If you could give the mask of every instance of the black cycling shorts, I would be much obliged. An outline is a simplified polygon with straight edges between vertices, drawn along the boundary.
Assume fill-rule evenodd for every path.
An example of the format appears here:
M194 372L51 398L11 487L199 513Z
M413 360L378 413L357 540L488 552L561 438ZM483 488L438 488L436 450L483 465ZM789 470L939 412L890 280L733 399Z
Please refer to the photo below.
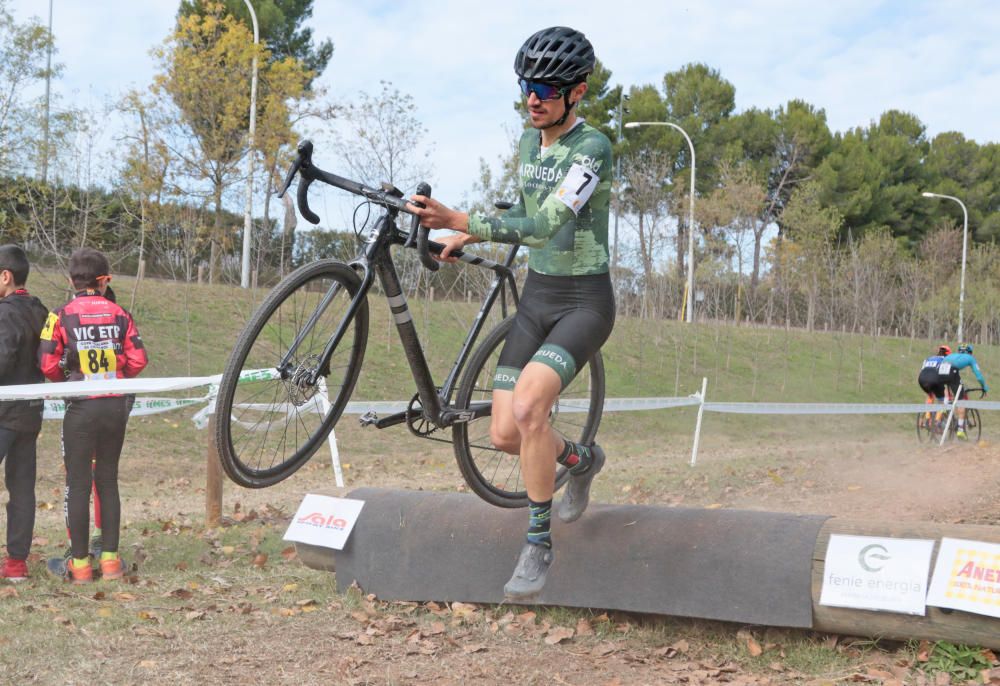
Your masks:
M494 382L495 390L512 390L526 363L534 361L547 365L558 373L564 389L600 349L611 333L615 318L615 304L612 284L609 273L579 276L546 275L529 270L517 312L499 359Z
M947 385L948 376L939 374L938 367L927 367L920 370L918 377L918 383L920 387L925 393L932 394L936 399L944 399Z

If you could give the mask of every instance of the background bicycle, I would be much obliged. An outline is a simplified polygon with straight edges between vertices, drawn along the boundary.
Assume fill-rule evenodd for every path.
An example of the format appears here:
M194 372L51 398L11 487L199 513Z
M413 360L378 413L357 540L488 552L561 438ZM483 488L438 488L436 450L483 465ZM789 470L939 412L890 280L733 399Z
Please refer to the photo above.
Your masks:
M946 440L952 440L956 438L958 428L957 411L948 424L948 411L942 411L939 418L936 411L918 412L916 420L916 429L919 442L940 442L946 423L948 434ZM980 440L982 429L981 414L976 408L965 408L965 429L967 440L974 443ZM963 389L963 393L969 395L968 399L980 399L985 396L984 390L980 387Z

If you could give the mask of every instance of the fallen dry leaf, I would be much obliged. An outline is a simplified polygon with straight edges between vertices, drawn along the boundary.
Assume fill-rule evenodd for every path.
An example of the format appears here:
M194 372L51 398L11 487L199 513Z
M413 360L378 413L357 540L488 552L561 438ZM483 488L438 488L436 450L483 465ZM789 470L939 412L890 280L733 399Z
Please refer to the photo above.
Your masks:
M282 550L280 554L285 560L290 561L296 558L297 552L294 546L289 546Z
M585 618L580 618L577 623L576 630L576 634L579 636L588 636L594 634L594 630L589 620Z
M486 649L485 645L481 644L467 644L463 645L462 649L464 653L469 654L481 652L484 652Z
M575 633L573 629L566 627L555 627L549 631L544 640L545 644L550 645L554 645L573 637Z
M751 656L756 657L760 656L763 652L763 650L755 638L747 630L741 630L737 632L737 638L743 642L746 646L747 650Z
M451 605L451 611L454 616L462 618L472 616L478 609L477 605L459 602L453 602Z
M253 559L252 564L259 568L263 568L266 564L269 556L265 553L258 553Z
M0 598L14 598L18 597L18 593L16 589L12 586L7 586L0 588Z

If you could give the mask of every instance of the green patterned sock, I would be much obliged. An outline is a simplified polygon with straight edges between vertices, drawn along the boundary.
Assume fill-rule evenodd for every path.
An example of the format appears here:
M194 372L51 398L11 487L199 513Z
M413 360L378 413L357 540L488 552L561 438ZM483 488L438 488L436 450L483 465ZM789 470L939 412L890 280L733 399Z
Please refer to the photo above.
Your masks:
M550 529L552 500L550 500L541 503L529 500L529 526L526 538L528 542L548 548L552 546Z

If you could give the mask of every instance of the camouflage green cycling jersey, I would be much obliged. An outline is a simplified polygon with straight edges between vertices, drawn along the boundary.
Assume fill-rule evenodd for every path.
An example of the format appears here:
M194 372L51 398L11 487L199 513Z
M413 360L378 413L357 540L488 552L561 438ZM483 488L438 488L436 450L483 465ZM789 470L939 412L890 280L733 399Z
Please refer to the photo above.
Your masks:
M586 123L580 123L564 134L545 151L541 150L539 133L531 128L522 135L519 145L521 192L518 203L500 217L472 216L469 221L469 233L485 240L526 245L530 248L529 267L536 272L551 275L580 275L605 273L609 270L608 225L612 169L611 144L607 137Z

